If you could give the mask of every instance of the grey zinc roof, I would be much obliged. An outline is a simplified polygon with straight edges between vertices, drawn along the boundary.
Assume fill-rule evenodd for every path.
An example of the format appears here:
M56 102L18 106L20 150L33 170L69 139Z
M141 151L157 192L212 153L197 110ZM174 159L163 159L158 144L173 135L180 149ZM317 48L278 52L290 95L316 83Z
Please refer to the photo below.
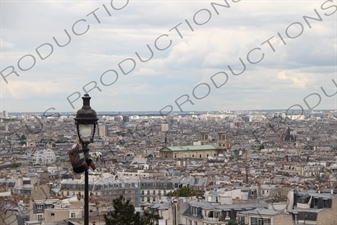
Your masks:
M244 210L258 208L265 208L269 205L266 203L259 203L255 204L240 204L224 205L220 205L216 207L219 208L220 208L225 211L228 210L233 209L240 210Z
M212 191L208 193L210 194L209 195L217 196L221 196L226 192L220 191Z
M308 192L300 192L297 194L302 195L307 195L305 194L315 197L320 197L328 199L333 199L337 197L336 195L332 195L327 193L320 193L312 192L306 191Z
M214 204L213 206L210 202L203 201L197 202L198 201L196 201L189 202L189 205L195 207L199 207L203 209L212 209L214 208Z
M268 206L267 205L266 203L250 204L231 204L229 205L225 204L219 205L213 204L209 202L203 201L193 201L189 202L189 205L195 207L200 207L200 208L208 210L215 209L227 211L233 209L239 210L243 210L259 208L263 209Z
M215 146L211 145L191 145L187 146L174 146L166 147L172 151L185 151L190 150L194 151L211 150L216 150L217 148Z
M270 209L261 208L257 208L252 210L246 211L241 211L240 214L255 214L262 215L273 216L278 214L282 212L278 211L277 211Z
M301 208L294 208L294 209L287 211L291 213L306 212L313 212L317 213L323 210L324 210L324 208L320 209L308 208L307 209Z
M154 204L153 204L150 206L148 207L151 208L161 210L166 210L170 208L170 202L164 202L166 203Z

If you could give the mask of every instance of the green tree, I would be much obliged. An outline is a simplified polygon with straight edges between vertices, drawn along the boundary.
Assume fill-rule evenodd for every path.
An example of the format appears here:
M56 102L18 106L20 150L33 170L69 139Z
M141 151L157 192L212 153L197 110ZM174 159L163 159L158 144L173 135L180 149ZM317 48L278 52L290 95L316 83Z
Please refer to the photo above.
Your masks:
M262 144L261 144L258 149L259 150L265 149L264 145Z
M146 158L153 158L153 156L154 155L150 154L145 157Z
M114 210L104 215L104 220L105 218L106 225L153 225L157 224L157 220L159 219L159 216L154 214L151 212L147 210L145 210L143 215L142 216L139 212L135 212L135 208L134 207L130 202L129 200L125 201L124 200L123 195L118 198L113 200L113 206Z
M148 210L144 210L143 215L141 217L141 223L139 224L146 225L153 225L157 224L157 221L161 218L160 216L155 214Z
M197 196L197 195L196 191L192 188L188 186L184 186L186 187L179 188L166 194L166 196L171 197L186 197Z
M17 163L12 163L11 166L11 168L16 168L21 166Z

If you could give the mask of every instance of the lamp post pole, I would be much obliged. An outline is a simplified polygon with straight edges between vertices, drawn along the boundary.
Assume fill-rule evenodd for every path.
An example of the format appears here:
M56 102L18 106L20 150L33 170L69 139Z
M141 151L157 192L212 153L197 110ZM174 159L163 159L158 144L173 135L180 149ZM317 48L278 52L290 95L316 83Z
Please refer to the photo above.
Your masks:
M89 193L88 182L88 172L86 169L85 174L85 216L84 223L85 225L89 225L89 200L88 197L89 199L88 191Z
M85 204L84 211L85 209L84 218L84 225L89 225L89 183L88 174L88 170L85 170ZM86 143L82 143L82 147L84 151L85 160L87 160L89 156L89 150Z
M96 112L90 106L90 101L91 97L87 94L82 97L83 101L83 105L81 109L77 111L76 117L74 118L77 130L77 132L81 145L82 143L82 148L84 156L86 162L89 157L89 150L88 145L93 142L96 127L98 118ZM89 225L89 187L88 170L85 170L85 185L84 192L85 190L84 219L84 225Z

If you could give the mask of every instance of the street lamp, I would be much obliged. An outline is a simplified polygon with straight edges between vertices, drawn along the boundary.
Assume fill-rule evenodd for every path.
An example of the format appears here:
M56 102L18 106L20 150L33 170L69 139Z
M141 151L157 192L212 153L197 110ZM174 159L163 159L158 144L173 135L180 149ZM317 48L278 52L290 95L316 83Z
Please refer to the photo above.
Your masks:
M87 94L82 97L83 101L83 105L81 109L77 111L75 119L74 117L78 137L82 145L82 149L86 160L89 156L89 151L88 144L93 143L94 136L96 128L98 118L95 110L90 107L90 101L91 97ZM85 172L85 196L84 219L84 225L89 225L89 202L88 173L88 169Z

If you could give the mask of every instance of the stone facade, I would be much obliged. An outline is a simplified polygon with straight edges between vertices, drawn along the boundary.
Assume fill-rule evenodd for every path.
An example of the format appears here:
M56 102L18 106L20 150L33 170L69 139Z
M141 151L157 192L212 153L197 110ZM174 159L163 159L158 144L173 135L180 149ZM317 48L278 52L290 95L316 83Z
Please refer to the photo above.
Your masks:
M325 209L318 213L317 222L317 224L322 225L326 225L337 224L337 213L336 215L337 209L337 198L334 198L332 201L332 207L328 209Z
M223 153L223 149L219 149L216 147L212 145L202 145L200 146L181 146L165 147L160 150L160 158L163 159L187 158L191 158L206 159L210 156L212 156L213 157Z
M275 215L273 218L273 223L271 224L276 225L293 225L293 223L292 216L289 214L282 213Z

